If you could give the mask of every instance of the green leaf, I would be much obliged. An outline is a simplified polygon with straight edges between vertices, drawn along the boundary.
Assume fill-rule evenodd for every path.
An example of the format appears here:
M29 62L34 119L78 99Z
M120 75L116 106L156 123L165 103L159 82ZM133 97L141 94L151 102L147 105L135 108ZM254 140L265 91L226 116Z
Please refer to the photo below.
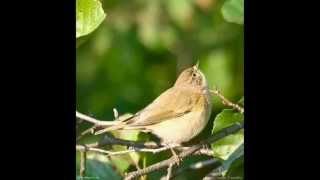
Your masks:
M244 155L244 143L242 143L229 157L227 160L223 161L223 164L222 164L224 171L221 173L225 176L228 171L235 161Z
M88 154L87 158L86 169L86 177L92 179L103 179L116 180L120 180L121 178L113 169L110 162L109 162L108 158L104 155L93 153L95 154Z
M104 12L100 1L98 0L77 0L76 3L76 38L87 35L93 31L101 24L105 17L106 16Z
M126 172L127 169L132 165L134 165L133 161L137 163L138 163L141 157L141 154L136 152L132 152L124 155L118 156L114 156L112 159L115 165L120 172ZM130 131L114 131L113 134L116 137L122 139L133 141L137 141L139 138L139 131L132 130ZM128 149L124 146L113 146L113 151L123 151Z
M222 7L221 11L224 18L227 22L230 22L239 24L243 24L244 20L244 0L227 0Z
M241 166L243 166L244 147L244 146L243 142L226 160L222 161L222 165L215 169L213 173L216 176L225 176L232 177L233 175L237 175L242 177L239 172L239 165L241 170Z
M213 148L213 153L215 157L225 160L229 158L232 153L244 142L244 134L243 130L241 130L236 133L228 136L212 144L211 143L212 150ZM215 117L212 133L215 133L227 127L233 125L231 124L242 122L244 118L242 114L233 110L229 109L225 109Z
M134 130L130 131L123 131L119 132L119 138L128 140L133 141L137 141L139 140L139 136L140 132L139 131L135 131ZM133 161L138 162L140 158L140 154L135 152L127 154L132 158Z
M240 158L236 159L231 165L227 171L226 177L231 177L228 179L236 179L243 180L244 174L244 156L242 156L244 155L240 156Z
M244 117L243 114L240 113L234 110L228 109L224 109L222 112L217 115L214 121L214 123L212 133L218 132L219 131L227 127L232 125L233 124L238 122L242 122Z

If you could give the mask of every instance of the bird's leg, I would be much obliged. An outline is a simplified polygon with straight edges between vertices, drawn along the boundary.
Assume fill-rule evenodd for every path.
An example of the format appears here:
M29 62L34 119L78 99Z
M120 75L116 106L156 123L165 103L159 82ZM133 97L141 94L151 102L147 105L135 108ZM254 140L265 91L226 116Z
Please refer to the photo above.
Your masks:
M173 148L170 147L171 152L175 160L175 163L179 166L181 161L182 161L179 157L175 152Z
M174 150L175 147L182 146L179 144L166 144L167 147L169 147L172 154L175 160L175 163L178 165L180 165L180 162L183 160L180 158L179 157Z

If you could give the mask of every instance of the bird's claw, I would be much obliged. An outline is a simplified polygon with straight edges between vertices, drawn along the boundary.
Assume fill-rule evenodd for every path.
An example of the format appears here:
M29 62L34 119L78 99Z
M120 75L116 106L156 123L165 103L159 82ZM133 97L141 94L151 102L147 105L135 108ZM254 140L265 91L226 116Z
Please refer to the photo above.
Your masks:
M182 157L181 159L178 155L173 155L175 160L174 160L177 165L179 166L182 161Z

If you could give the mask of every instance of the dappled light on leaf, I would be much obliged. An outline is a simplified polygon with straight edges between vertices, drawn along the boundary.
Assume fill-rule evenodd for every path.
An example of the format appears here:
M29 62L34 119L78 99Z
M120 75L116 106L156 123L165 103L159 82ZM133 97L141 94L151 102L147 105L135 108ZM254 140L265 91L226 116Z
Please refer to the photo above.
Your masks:
M101 24L105 17L106 16L103 10L101 2L98 0L77 0L76 3L76 38L87 35L93 31Z

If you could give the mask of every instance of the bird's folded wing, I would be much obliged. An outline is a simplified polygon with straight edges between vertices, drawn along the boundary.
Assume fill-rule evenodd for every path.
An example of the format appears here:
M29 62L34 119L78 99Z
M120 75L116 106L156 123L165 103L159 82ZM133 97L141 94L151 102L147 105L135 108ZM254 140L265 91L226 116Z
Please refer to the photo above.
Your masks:
M191 111L192 109L201 97L196 93L186 89L181 89L177 90L170 88L162 94L149 105L141 111L137 113L130 123L129 121L127 125L134 126L144 126L156 124L161 122L181 116Z

